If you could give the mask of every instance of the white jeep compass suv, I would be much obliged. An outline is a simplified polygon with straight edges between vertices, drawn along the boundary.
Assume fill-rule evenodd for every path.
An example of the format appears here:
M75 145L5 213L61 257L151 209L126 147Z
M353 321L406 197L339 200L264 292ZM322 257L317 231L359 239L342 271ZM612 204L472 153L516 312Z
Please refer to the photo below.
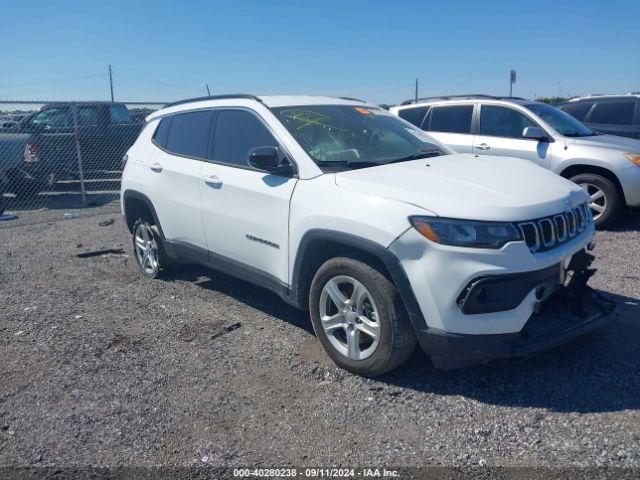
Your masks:
M308 309L317 336L332 360L349 371L371 376L389 371L408 359L418 341L437 367L453 368L501 357L520 356L567 341L606 322L613 305L587 287L594 227L586 193L574 184L531 163L511 158L455 154L419 129L376 106L356 100L324 97L227 95L178 102L150 115L142 132L125 157L121 196L124 217L133 237L134 254L144 275L154 277L180 262L200 263L270 289L298 308Z

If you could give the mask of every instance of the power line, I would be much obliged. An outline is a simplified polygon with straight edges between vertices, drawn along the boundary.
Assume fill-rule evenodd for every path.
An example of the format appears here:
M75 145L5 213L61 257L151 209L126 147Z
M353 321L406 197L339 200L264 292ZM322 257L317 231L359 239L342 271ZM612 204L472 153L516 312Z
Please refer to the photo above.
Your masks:
M123 78L128 79L132 81L146 84L151 83L171 87L186 90L195 91L197 88L194 86L189 86L172 83L150 78L145 78L137 75L133 75L126 73L118 73L117 76L119 78Z
M116 66L119 71L124 71L126 75L132 77L130 78L136 77L143 80L160 84L164 84L170 86L175 86L184 87L184 85L179 85L174 82L174 79L166 76L156 74L152 72L145 70L132 68L128 67ZM197 88L194 84L188 87L189 88L195 89Z
M197 91L191 89L191 93L184 92L182 93L175 89L171 90L166 88L159 88L154 86L150 86L142 82L128 80L122 80L120 74L116 75L118 79L118 83L123 88L127 88L145 92L165 95L169 95L175 97L180 97L189 94L196 95Z
M0 88L8 88L26 86L47 84L54 83L75 81L101 77L102 79L106 76L103 74L97 74L93 75L90 75L57 79L46 80L33 82L25 82L10 84L0 84Z
M16 94L16 93L10 94L13 96L24 96L43 95L47 95L52 92L57 92L73 90L83 90L89 88L100 87L104 86L104 82L99 83L95 83L79 86L69 86L37 91L30 91L27 93L20 93Z
M159 92L163 92L174 93L182 91L183 92L189 91L195 93L197 89L187 88L185 87L169 88L161 86L160 87L148 84L147 82L140 80L122 77L120 74L116 75L118 80L119 84L133 88L146 89Z

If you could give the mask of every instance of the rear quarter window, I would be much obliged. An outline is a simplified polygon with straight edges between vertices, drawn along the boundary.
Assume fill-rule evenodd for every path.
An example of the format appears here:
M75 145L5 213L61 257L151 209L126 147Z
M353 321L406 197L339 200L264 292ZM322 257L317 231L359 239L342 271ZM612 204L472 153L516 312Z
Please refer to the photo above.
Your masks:
M578 120L583 121L591 108L594 102L582 102L580 103L562 105L560 108L564 111L572 116Z
M411 123L416 126L420 126L425 115L428 107L412 107L398 110L398 116L403 119Z
M162 118L157 126L153 136L153 140L155 143L165 149L172 116Z

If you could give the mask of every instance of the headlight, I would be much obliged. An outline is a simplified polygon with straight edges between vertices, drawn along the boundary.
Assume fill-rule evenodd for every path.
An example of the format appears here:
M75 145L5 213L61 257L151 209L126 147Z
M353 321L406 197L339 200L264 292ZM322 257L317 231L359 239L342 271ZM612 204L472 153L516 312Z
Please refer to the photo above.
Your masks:
M625 153L624 156L633 163L638 166L640 166L640 156L639 154Z
M520 233L512 223L472 221L451 219L435 217L411 217L410 220L413 226L425 237L434 242L447 245L481 248L500 248L508 242L522 240Z

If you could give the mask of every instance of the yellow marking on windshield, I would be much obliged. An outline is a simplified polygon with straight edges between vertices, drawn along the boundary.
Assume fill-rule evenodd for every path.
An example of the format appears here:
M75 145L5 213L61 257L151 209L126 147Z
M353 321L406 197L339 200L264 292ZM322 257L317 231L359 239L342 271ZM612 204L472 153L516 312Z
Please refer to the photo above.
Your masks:
M332 118L328 115L306 110L296 109L291 109L280 112L280 115L293 121L301 123L302 124L296 127L297 130L313 125L324 127L344 132L348 132L346 130L327 123Z

